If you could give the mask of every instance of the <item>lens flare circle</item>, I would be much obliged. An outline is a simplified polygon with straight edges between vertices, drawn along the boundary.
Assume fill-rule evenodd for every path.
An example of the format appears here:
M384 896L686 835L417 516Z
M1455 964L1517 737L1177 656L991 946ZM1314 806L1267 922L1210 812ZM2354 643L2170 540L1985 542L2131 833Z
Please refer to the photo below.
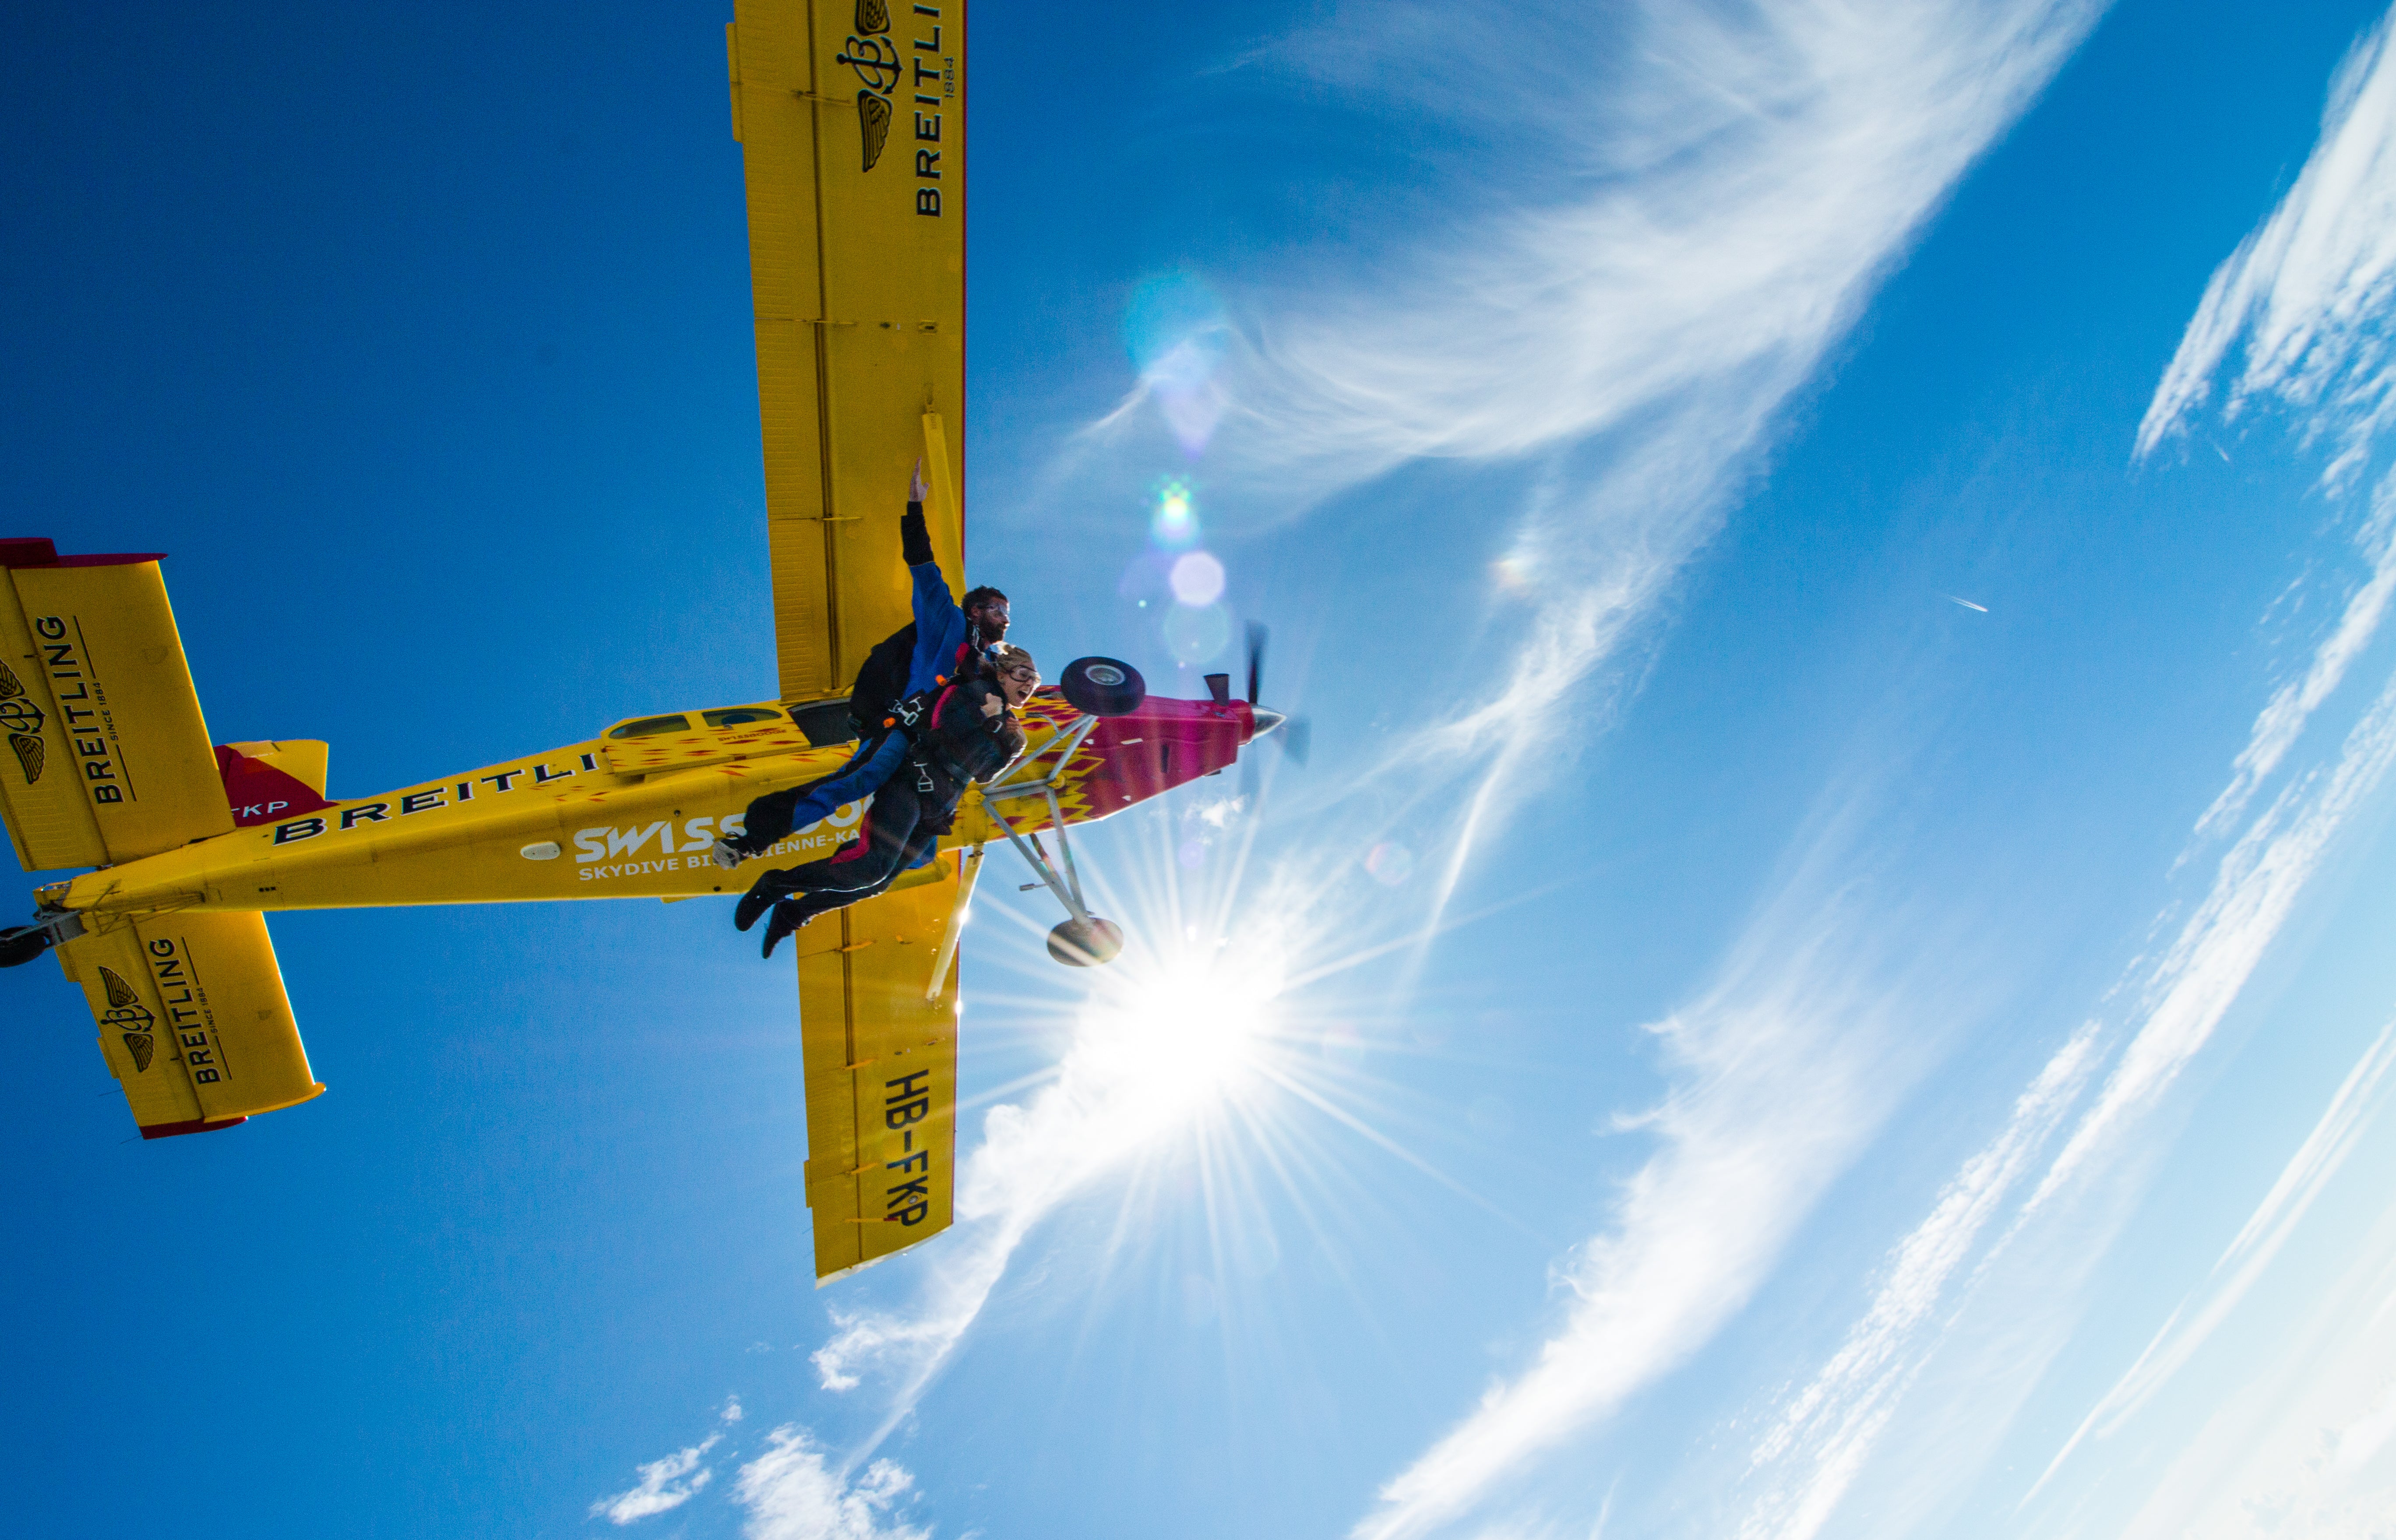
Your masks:
M1169 583L1177 600L1182 604L1194 607L1213 604L1222 596L1226 584L1226 572L1220 561L1209 552L1197 551L1183 555L1175 562L1170 573Z
M1162 627L1164 641L1177 662L1189 667L1211 662L1222 656L1231 642L1231 625L1229 614L1219 604L1195 607L1176 604L1168 612Z

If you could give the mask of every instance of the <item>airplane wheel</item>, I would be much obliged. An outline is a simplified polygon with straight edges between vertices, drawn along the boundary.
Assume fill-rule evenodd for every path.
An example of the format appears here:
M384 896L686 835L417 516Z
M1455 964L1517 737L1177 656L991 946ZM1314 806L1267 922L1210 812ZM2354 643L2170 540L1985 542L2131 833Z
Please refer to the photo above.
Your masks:
M47 950L48 939L40 929L33 926L21 926L0 931L0 967L11 967L30 962ZM1056 944L1052 939L1052 952Z
M1146 684L1138 670L1126 662L1101 657L1079 657L1067 665L1059 683L1062 694L1075 709L1088 715L1102 717L1123 715L1138 709L1145 699Z
M1121 951L1125 941L1120 928L1108 920L1093 917L1086 926L1071 919L1052 928L1046 942L1048 953L1060 963L1080 967L1101 965L1114 959Z

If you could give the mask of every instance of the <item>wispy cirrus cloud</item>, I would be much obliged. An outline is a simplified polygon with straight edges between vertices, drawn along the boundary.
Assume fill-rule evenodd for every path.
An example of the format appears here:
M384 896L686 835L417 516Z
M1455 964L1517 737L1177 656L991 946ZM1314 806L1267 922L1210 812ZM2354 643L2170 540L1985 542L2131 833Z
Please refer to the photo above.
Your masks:
M1253 281L1230 302L1231 325L1209 321L1209 481L1260 504L1300 510L1410 462L1433 459L1538 467L1529 500L1502 516L1515 526L1509 564L1535 602L1510 657L1473 671L1472 697L1383 777L1427 797L1466 782L1449 872L1543 784L1524 748L1562 698L1644 624L1768 451L1775 427L1972 161L2003 132L2093 23L2102 0L1936 0L1930 4L1440 7L1399 2L1345 8L1335 20L1257 50L1250 66L1316 76L1457 130L1443 192L1454 219L1446 233L1390 249L1361 276L1304 267L1274 283ZM1129 432L1138 401L1186 383L1150 378L1107 421Z
M1361 7L1277 50L1290 64L1396 95L1455 121L1490 113L1537 119L1539 154L1475 178L1502 191L1449 238L1398 254L1355 289L1258 295L1253 353L1235 368L1221 453L1283 474L1308 465L1342 485L1409 458L1516 457L1634 427L1644 441L1751 442L1787 393L1805 381L1961 172L2020 112L2094 20L2096 5L1960 0L1923 5L1561 7L1493 19L1487 12L1401 5ZM1498 79L1506 91L1457 88Z
M1538 782L1524 771L1540 724L1652 612L1769 444L1776 423L1963 172L2041 89L2100 10L2095 4L1968 4L1720 9L1642 7L1610 55L1653 63L1601 84L1617 101L1590 101L1589 122L1609 125L1573 164L1616 170L1579 197L1499 219L1382 318L1334 307L1265 334L1233 398L1265 420L1297 424L1277 472L1382 465L1421 456L1554 456L1557 468L1516 535L1524 569L1539 575L1537 612L1498 692L1424 739L1445 767L1474 765L1438 899L1444 903L1475 847ZM1530 1369L1501 1386L1390 1482L1354 1533L1377 1540L1426 1533L1469 1518L1514 1475L1679 1363L1752 1293L1798 1221L1884 1115L1890 1085L1846 1080L1890 1000L1802 945L1776 951L1781 962L1681 1015L1674 1093L1653 1126L1664 1148L1628 1188L1617 1220L1563 1271L1572 1303ZM1234 411L1223 431L1236 448L1244 424Z
M1476 1408L1381 1490L1379 1506L1352 1530L1361 1540L1400 1540L1466 1520L1542 1455L1566 1448L1588 1425L1687 1359L1750 1296L1828 1183L1852 1161L1920 1069L1928 1039L1918 1024L1947 1014L1930 1002L1937 993L1867 942L1868 887L1850 870L1852 832L1831 819L1777 903L1750 928L1721 981L1701 999L1653 1028L1673 1085L1662 1104L1630 1123L1660 1148L1624 1185L1612 1224L1555 1268L1564 1317L1526 1371L1490 1389Z
M2017 1102L2011 1121L1951 1181L1930 1215L1894 1251L1875 1301L1838 1353L1784 1405L1752 1457L1758 1488L1741 1532L1750 1540L1806 1540L1823 1527L1879 1447L1898 1401L1962 1323L1980 1289L2022 1251L2044 1257L2100 1255L2122 1218L2119 1205L2076 1201L2135 1170L2165 1095L2211 1039L2325 859L2396 763L2396 678L2355 719L2335 752L2292 776L2222 856L2209 888L2163 952L2125 981L2131 1021L2119 1049L2100 1022L2083 1027ZM2242 339L2248 355L2223 411L2230 416L2266 397L2294 413L2300 440L2336 445L2325 483L2338 492L2371 458L2388 417L2387 328L2395 310L2389 257L2396 251L2396 202L2388 175L2396 96L2385 20L2360 42L2335 81L2322 142L2289 195L2215 276L2138 431L2139 456L2188 425ZM2390 1039L2383 1032L2219 1266L2193 1311L2175 1318L2057 1454L2042 1486L2085 1439L2118 1424L2185 1361L2243 1294L2347 1151L2381 1095ZM2379 483L2354 539L2367 565L2298 675L2277 689L2257 716L2228 783L2197 822L2181 865L2238 824L2382 628L2396 584L2396 474ZM2005 1325L2011 1387L1977 1387L1969 1439L1993 1440L2014 1397L2058 1344L2069 1310ZM2099 1085L2024 1199L2015 1197L2083 1085ZM2034 1292L2051 1296L2068 1280L2048 1270ZM1941 1457L1968 1468L1971 1457L1950 1442Z
M2108 1053L2100 1024L2083 1026L2022 1093L2002 1130L1950 1180L1929 1215L1894 1249L1871 1305L1830 1360L1780 1406L1750 1460L1757 1488L1741 1526L1742 1540L1808 1540L1826 1524L1879 1446L1901 1398L1954 1331L1978 1284L2034 1231L2045 1247L2060 1245L2058 1225L2074 1230L2067 1248L2083 1258L2101 1253L2120 1215L2072 1224L2066 1201L2122 1174L2165 1092L2211 1038L2356 810L2378 789L2396 762L2396 679L2391 679L2325 767L2301 780L2256 820L2222 861L2214 883L2169 948L2131 982L2136 1012L2124 1043ZM2034 1330L2017 1322L2010 1357L2031 1366L2055 1347L2061 1316ZM1990 1388L1979 1403L1976 1438L1994 1438L2003 1397ZM2066 1118L2092 1082L2100 1085L2073 1121ZM2039 1169L2043 1149L2067 1126L2059 1150Z
M2333 633L2316 649L2304 673L2281 684L2253 725L2247 745L2235 761L2235 775L2198 823L2198 833L2208 835L2225 831L2243 811L2256 790L2276 770L2315 710L2337 689L2353 661L2377 633L2396 590L2396 475L2380 482L2369 514L2356 534L2356 544L2368 565L2367 576L2352 589Z
M2384 1028L2349 1071L2318 1122L2219 1259L2198 1294L2176 1309L2128 1371L2098 1402L2051 1461L2038 1486L2043 1486L2085 1440L2109 1436L2153 1397L2187 1362L2240 1304L2351 1153L2387 1098L2389 1071L2396 1063L2396 1023Z
M2333 79L2321 138L2295 186L2214 276L2140 425L2136 450L2142 457L2203 406L2238 346L2246 358L2221 409L2228 418L2264 399L2292 413L2300 441L2336 445L2323 480L2335 491L2352 483L2377 452L2377 437L2396 416L2396 119L2395 10L2359 39ZM2131 1109L2150 1103L2203 1044L2354 803L2376 786L2387 766L2390 699L2385 693L2349 734L2342 755L2323 779L2296 782L2222 858L2220 880L2155 972L2152 1013L2032 1201L2052 1194ZM2199 821L2199 835L2217 832L2244 809L2381 628L2396 588L2396 469L2380 479L2355 538L2368 568L2301 674L2280 687L2257 717L2229 784Z
M2372 459L2376 438L2396 418L2396 50L2390 47L2390 19L2385 18L2359 40L2333 79L2320 139L2289 192L2215 273L2139 426L2135 453L2142 459L2189 426L2213 399L2218 379L2231 377L2219 414L2229 421L2263 404L2289 413L2303 441L2335 445L2321 481L2333 494L2353 486ZM2233 822L2383 620L2396 580L2396 479L2383 479L2355 540L2371 570L2349 596L2340 625L2303 675L2283 684L2256 721L2233 778L2207 814L2202 830L2217 833Z
M2305 436L2336 445L2322 480L2332 488L2350 482L2370 459L2372 443L2396 418L2396 354L2389 348L2396 294L2396 53L2390 53L2390 23L2385 18L2358 42L2333 82L2319 139L2296 182L2270 216L2216 272L2137 432L2136 454L2142 458L2179 431L2210 399L2232 352L2243 349L2243 365L2230 380L2221 414L2230 420L2266 400L2301 413Z
M1930 1215L1894 1250L1870 1307L1836 1352L1801 1390L1786 1400L1750 1457L1750 1471L1771 1473L1740 1525L1741 1540L1803 1540L1819 1532L1860 1469L1923 1361L1917 1345L1958 1269L1973 1256L1979 1240L2097 1067L2096 1023L2074 1032L2019 1096L1998 1135L1968 1160L1940 1192Z
M2396 1213L2384 1212L2350 1243L2344 1265L2312 1281L2310 1307L2291 1320L2278 1309L2245 1311L2274 1345L2257 1370L2221 1397L2175 1457L2160 1467L2139 1507L2110 1531L2129 1540L2243 1540L2270 1526L2316 1540L2377 1540L2396 1506L2396 1310L2388 1307L2396 1287Z
M2149 977L2145 1018L2026 1205L2033 1212L2058 1196L2153 1106L2209 1040L2353 812L2380 787L2396 757L2396 679L2392 679L2349 733L2338 757L2321 773L2291 787L2224 856L2216 883Z

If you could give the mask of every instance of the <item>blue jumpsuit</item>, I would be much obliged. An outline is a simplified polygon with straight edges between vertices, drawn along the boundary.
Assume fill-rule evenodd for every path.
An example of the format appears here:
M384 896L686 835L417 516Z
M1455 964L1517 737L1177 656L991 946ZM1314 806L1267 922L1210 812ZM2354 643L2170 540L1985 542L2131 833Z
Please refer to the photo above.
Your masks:
M879 791L904 761L911 746L904 732L888 731L864 741L847 763L826 778L786 791L768 794L752 801L744 817L740 847L752 853L768 848L795 830L813 824L841 806ZM961 651L969 642L971 624L952 597L932 551L920 503L911 502L902 522L902 545L912 580L912 604L917 637L903 697L929 689L943 676L954 677ZM923 865L933 854L928 849L911 864Z

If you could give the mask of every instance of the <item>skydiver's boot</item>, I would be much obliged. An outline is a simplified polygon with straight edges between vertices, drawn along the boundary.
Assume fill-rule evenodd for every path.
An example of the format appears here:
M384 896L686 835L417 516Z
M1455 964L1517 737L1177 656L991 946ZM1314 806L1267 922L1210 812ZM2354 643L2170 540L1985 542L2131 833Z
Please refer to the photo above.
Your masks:
M787 900L775 906L764 936L762 956L769 960L781 940L811 922L816 916L816 912L807 910L800 900Z
M771 881L780 873L769 872L760 876L758 882L739 899L735 915L736 929L747 932L766 909L786 897L789 890Z

